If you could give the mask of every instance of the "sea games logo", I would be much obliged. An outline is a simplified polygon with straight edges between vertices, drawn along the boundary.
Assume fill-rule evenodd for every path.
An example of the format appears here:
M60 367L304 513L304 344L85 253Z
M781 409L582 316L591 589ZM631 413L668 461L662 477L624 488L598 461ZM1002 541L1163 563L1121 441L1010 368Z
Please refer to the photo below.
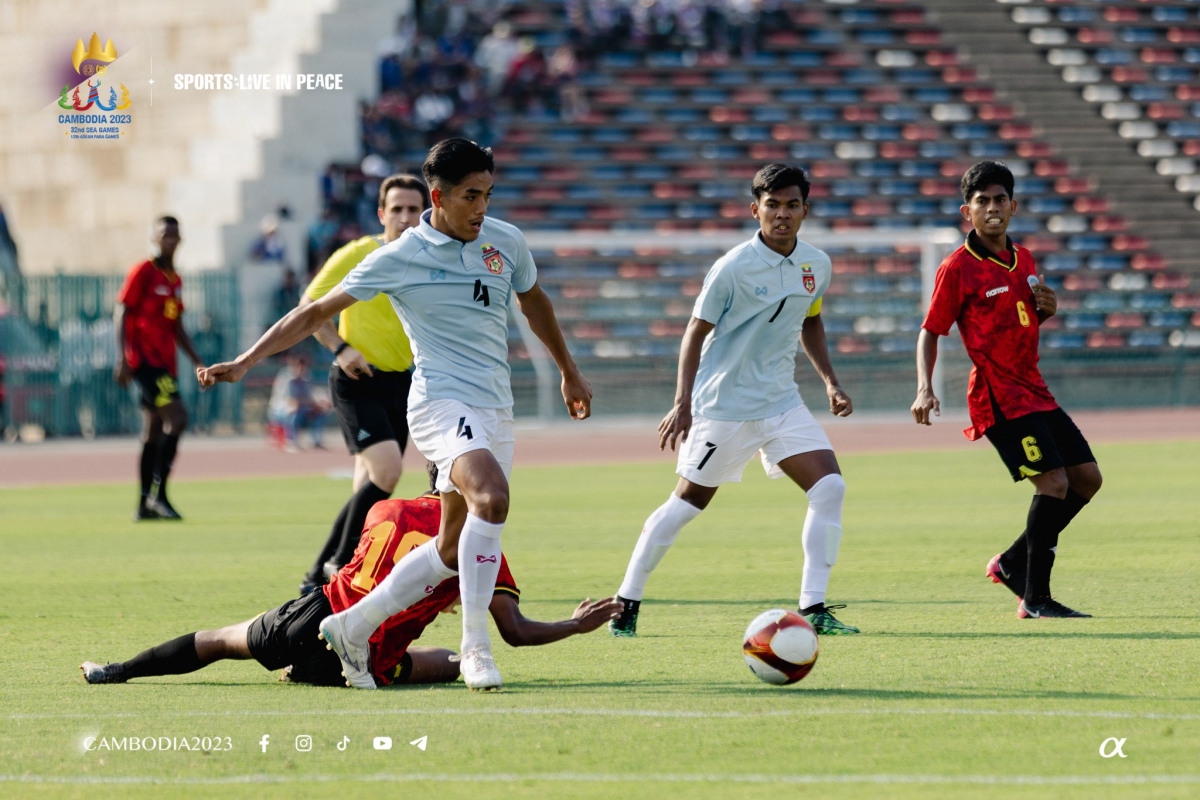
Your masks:
M73 139L118 139L126 132L125 127L133 121L130 113L121 113L130 107L131 101L128 89L120 83L120 96L114 86L105 87L101 78L110 64L119 57L111 38L101 47L98 35L94 32L85 50L82 38L77 41L71 57L76 72L86 80L72 91L69 85L63 86L57 105L65 111L59 114L58 121L64 128L63 134ZM80 94L85 88L87 93L85 102Z

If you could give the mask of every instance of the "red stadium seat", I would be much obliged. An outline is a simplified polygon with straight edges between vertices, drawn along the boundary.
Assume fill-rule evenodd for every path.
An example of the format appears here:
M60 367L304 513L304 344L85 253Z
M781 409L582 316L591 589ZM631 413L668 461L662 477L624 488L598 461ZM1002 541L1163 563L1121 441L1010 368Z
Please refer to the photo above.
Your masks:
M1081 214L1103 214L1108 212L1109 208L1109 202L1106 198L1090 197L1080 197L1075 199L1073 206L1074 211Z
M1141 67L1137 67L1117 66L1112 69L1111 74L1112 80L1117 83L1121 84L1138 83L1136 84L1147 83L1150 79L1150 75L1149 70Z
M843 119L848 122L873 122L879 120L879 111L876 107L870 106L856 106L852 105L843 107L842 111Z
M879 154L881 158L888 159L911 159L916 157L918 153L918 149L915 145L892 142L884 142L879 144Z
M994 105L987 104L979 106L977 110L978 118L984 121L1005 121L1014 119L1016 115L1014 110L1011 106L1003 105Z
M1200 100L1200 86L1180 85L1176 87L1175 94L1177 99L1185 101L1193 101Z
M1174 64L1177 60L1177 52L1172 48L1165 48L1145 47L1139 53L1139 59L1142 63L1154 65L1161 64Z
M1112 329L1135 329L1144 327L1145 323L1145 318L1143 314L1132 312L1116 312L1108 315L1105 319L1105 327Z
M805 141L811 138L811 127L804 125L787 123L789 124L780 124L773 126L771 132L772 138L778 141Z
M1122 252L1140 250L1145 250L1149 248L1149 241L1145 236L1125 235L1118 235L1112 238L1111 247L1114 251Z
M712 121L717 123L744 122L749 119L749 113L745 110L718 106L710 110L709 116Z
M1086 344L1090 348L1116 348L1125 346L1125 337L1120 334L1094 332L1088 336Z
M902 127L902 136L905 140L912 141L935 141L941 138L941 128L936 125L907 124Z
M1054 184L1054 191L1059 194L1084 194L1093 190L1092 184L1090 179L1085 177L1078 177L1070 178L1064 177L1056 180Z
M1131 262L1131 266L1134 270L1143 271L1152 271L1164 269L1166 266L1166 258L1158 254L1140 253L1132 257ZM1168 287L1171 288L1180 288L1178 287Z
M1005 140L1024 139L1034 138L1035 134L1034 127L1030 124L1024 123L1004 123L998 130L998 137Z
M1128 230L1128 224L1124 217L1106 216L1097 216L1092 219L1091 228L1094 232L1103 233L1120 233Z
M1018 144L1016 150L1019 157L1026 158L1043 158L1053 155L1053 149L1050 143L1026 141Z
M734 93L732 102L741 105L756 106L769 105L773 100L772 95L769 91L758 89L742 89Z
M1200 44L1200 28L1184 28L1174 27L1169 29L1166 35L1166 39L1170 42L1177 44Z
M1175 103L1161 103L1157 102L1148 104L1146 111L1146 116L1151 119L1158 120L1168 120L1181 119L1186 115L1183 106Z
M948 67L942 71L942 77L945 82L949 84L958 84L975 82L978 78L977 72L974 68L968 67Z
M1109 29L1089 28L1082 28L1077 31L1076 36L1080 43L1089 45L1108 44L1112 42L1114 38L1113 32Z
M1105 20L1112 23L1125 22L1135 22L1139 21L1139 11L1135 8L1127 8L1114 5L1111 5L1104 9L1103 15Z
M1067 162L1043 160L1035 163L1034 168L1034 174L1040 177L1064 177L1070 175L1070 168Z
M790 153L786 147L768 144L758 143L751 145L748 149L748 156L752 159L762 161L781 161L787 159Z
M1176 290L1187 289L1191 283L1191 277L1185 274L1177 274L1161 272L1152 276L1151 281L1151 285L1154 289L1163 290Z
M959 66L959 61L957 53L953 51L928 51L925 55L924 60L927 65L933 67L955 67Z

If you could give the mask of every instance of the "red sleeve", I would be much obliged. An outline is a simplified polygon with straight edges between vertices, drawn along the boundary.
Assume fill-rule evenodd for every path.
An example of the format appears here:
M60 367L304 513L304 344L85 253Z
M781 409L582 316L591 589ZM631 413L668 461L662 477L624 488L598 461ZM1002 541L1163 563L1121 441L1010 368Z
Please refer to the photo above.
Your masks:
M511 573L507 560L502 553L501 558L501 562L497 578L495 591L509 594L519 600L520 596L520 592Z
M143 262L130 270L117 296L117 302L129 308L139 304L145 291L148 262Z
M935 280L934 292L922 328L941 336L947 336L950 329L960 316L962 308L958 263L948 258L939 268Z

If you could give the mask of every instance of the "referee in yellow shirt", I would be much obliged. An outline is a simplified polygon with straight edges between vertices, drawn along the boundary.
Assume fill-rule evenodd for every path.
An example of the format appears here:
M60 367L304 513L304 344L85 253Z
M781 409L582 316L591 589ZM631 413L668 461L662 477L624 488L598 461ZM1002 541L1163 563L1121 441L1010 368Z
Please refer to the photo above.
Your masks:
M402 473L402 455L408 441L407 406L413 360L411 345L387 296L381 294L371 301L356 303L341 313L337 329L327 321L314 337L334 354L335 362L330 371L330 388L334 407L349 451L355 456L353 492L334 523L325 546L299 588L302 594L316 589L351 558L371 506L390 497ZM416 176L392 175L380 184L378 216L385 229L382 235L365 236L335 251L307 288L300 301L301 306L316 301L339 285L346 275L375 249L398 238L404 231L419 224L419 217L430 204L428 189Z

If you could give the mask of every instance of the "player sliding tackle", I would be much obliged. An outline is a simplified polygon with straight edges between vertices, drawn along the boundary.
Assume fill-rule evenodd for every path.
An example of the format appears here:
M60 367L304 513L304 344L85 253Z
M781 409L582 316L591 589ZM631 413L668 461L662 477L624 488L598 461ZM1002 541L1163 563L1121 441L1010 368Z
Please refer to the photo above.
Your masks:
M500 538L509 508L509 476L513 460L512 397L507 359L508 307L513 292L534 333L546 346L562 373L562 393L571 417L582 420L590 415L591 390L568 351L548 297L536 282L536 268L522 233L514 226L485 217L494 181L492 152L464 139L447 139L432 147L422 169L433 201L417 226L371 254L333 290L317 301L291 311L236 361L197 371L201 385L237 381L259 360L300 342L343 309L381 294L388 295L412 344L415 364L407 416L413 444L440 470L442 519L440 536L407 554L370 598L321 622L321 633L342 660L351 686L372 688L367 640L386 619L419 601L442 581L458 573L463 604L462 673L470 689L499 689L503 681L491 655L486 616L499 568Z
M103 665L87 661L81 667L88 683L123 683L136 678L189 673L221 660L256 660L267 670L285 669L282 679L300 683L333 686L345 685L341 661L318 639L318 625L327 615L360 602L392 569L397 557L438 535L441 511L436 492L436 469L431 466L431 494L412 500L385 500L372 507L353 558L326 586L240 624L188 634L155 646L126 661ZM451 651L439 648L410 646L440 613L452 610L459 601L459 580L448 577L411 608L388 618L370 641L372 682L381 686L455 681L460 671ZM513 646L543 645L596 629L619 613L620 606L614 598L597 601L584 600L567 621L539 622L525 618L518 607L519 591L502 554L499 573L489 610L504 641Z
M1006 231L1019 203L1013 198L1014 177L1006 165L982 160L963 175L961 216L973 226L964 244L944 261L937 272L933 297L919 337L917 358L918 392L910 411L918 424L930 425L930 414L940 414L940 404L932 389L932 375L937 353L937 340L957 324L965 348L973 364L967 396L971 425L964 433L970 441L985 436L992 442L1015 482L1028 479L1035 488L1025 530L1007 550L991 559L985 574L1018 595L1018 618L1091 616L1068 608L1050 597L1050 574L1055 561L1059 535L1099 490L1102 478L1086 439L1050 393L1038 369L1039 324L1056 313L1056 295L1038 276L1032 253L1009 240Z
M844 417L852 412L851 400L839 385L830 362L821 315L821 298L831 281L831 263L827 255L796 238L809 209L807 176L799 167L775 163L762 168L753 179L751 212L761 230L715 263L706 278L681 345L675 406L659 426L660 448L679 446L676 492L647 519L617 596L624 603L621 617L609 624L614 636L636 636L636 622L646 582L684 526L705 509L722 483L739 481L748 458L761 449L763 466L772 478L789 477L807 493L809 506L801 534L805 556L799 608L820 634L855 634L860 631L837 620L823 602L840 543L845 484L830 442L801 399L794 379L797 339L825 384L831 413Z

